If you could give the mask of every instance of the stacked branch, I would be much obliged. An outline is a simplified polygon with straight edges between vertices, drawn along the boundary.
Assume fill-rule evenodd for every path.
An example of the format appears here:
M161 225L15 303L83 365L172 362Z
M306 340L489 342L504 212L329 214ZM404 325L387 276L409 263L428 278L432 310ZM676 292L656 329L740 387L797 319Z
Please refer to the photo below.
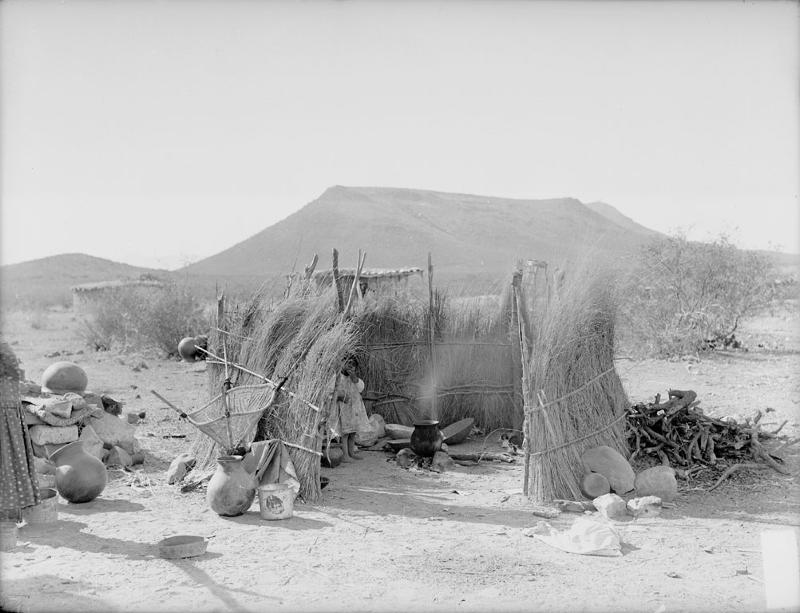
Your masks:
M781 458L764 449L763 441L777 438L777 432L770 433L761 429L760 421L763 415L760 410L753 418L747 418L742 424L731 419L721 420L706 415L698 408L699 402L694 391L670 390L668 400L662 403L658 397L650 404L641 403L631 407L627 414L628 442L633 452L631 460L638 456L650 456L676 469L679 475L688 476L705 466L733 463L714 487L735 470L755 464L769 466L783 474L788 474Z

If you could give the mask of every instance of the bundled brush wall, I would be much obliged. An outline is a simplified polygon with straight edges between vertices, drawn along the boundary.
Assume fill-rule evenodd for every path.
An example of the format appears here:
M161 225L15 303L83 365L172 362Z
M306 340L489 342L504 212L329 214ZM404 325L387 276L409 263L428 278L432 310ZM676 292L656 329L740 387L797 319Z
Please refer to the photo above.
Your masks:
M260 420L258 438L278 438L288 443L306 501L319 499L319 457L326 414L331 402L334 380L346 355L357 355L368 411L381 414L387 422L411 425L417 418L437 418L442 426L470 416L486 431L502 428L526 431L525 492L535 499L579 497L580 453L588 446L607 444L626 453L622 421L628 401L613 365L614 300L606 279L575 277L567 286L540 262L527 262L501 297L457 298L436 291L428 301L410 293L371 297L358 302L345 318L338 310L336 292L331 288L321 291L313 283L298 284L283 300L273 303L260 295L219 319L227 334L213 333L209 343L219 353L224 343L228 359L276 381L286 379L284 387L297 393L294 397L283 396ZM215 447L202 437L195 449L199 465L210 465L216 454ZM219 393L225 373L218 364L209 368L210 394ZM256 384L258 379L236 370L231 380L234 385Z

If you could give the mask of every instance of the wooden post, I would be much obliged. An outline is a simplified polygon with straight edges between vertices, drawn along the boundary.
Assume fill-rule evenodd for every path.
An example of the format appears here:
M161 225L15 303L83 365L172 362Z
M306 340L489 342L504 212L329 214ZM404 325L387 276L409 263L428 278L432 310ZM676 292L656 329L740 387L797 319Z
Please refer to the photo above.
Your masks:
M518 284L514 286L514 303L518 313L518 340L520 348L522 372L522 385L524 420L523 425L525 440L525 462L523 492L525 496L529 496L530 462L531 451L530 444L532 431L531 427L530 412L532 405L531 401L529 367L530 354L527 337L523 325L524 321L523 317L524 299L520 274L519 278L515 276L515 281L519 280Z
M429 251L428 256L429 299L429 346L431 369L432 384L431 417L438 420L437 399L437 376L435 346L434 297L433 278L433 269L431 253Z
M343 295L339 280L338 257L338 251L334 248L332 252L332 267L333 283L336 291L338 308L340 313L344 311L344 304Z
M509 303L509 320L508 337L510 345L510 368L513 390L512 402L514 407L513 412L514 417L513 424L514 428L524 433L524 420L522 382L522 361L519 338L519 329L520 325L516 305L516 288L521 281L522 270L518 269L512 276L511 289L511 297Z
M224 321L224 311L225 297L224 293L219 294L217 298L217 312L216 327L221 330L225 330Z
M352 286L351 286L346 306L344 312L345 317L348 315L359 283L360 275L363 269L364 262L366 258L366 253L363 254L359 248L358 257L358 263ZM358 292L359 296L360 292Z
M311 262L308 266L305 267L304 272L304 277L306 281L309 281L311 278L318 262L318 255L315 253Z

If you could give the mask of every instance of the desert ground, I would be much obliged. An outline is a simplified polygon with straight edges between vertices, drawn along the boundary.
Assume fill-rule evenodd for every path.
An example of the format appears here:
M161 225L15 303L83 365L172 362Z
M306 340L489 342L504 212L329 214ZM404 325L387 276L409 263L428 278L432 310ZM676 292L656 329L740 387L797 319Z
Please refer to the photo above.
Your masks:
M147 411L136 433L146 452L146 463L132 472L111 469L109 484L101 497L87 504L59 503L59 521L51 527L20 526L17 548L2 554L2 608L13 611L632 611L657 613L673 611L758 611L766 608L761 536L767 530L800 530L799 446L780 452L793 474L785 477L770 469L737 472L710 494L708 480L680 481L677 503L657 517L615 523L622 539L622 557L592 557L563 552L524 534L541 520L522 496L523 464L485 463L441 473L401 468L385 452L364 452L365 460L322 471L331 480L319 505L296 503L293 519L266 522L260 518L257 500L244 516L221 518L207 508L204 489L186 493L166 483L165 470L176 455L189 450L197 431L149 393L152 388L182 408L197 407L209 399L203 363L190 364L149 355L91 351L82 344L72 312L63 309L37 313L4 313L2 325L30 380L38 380L46 366L56 360L74 360L88 372L90 389L124 402L126 411ZM796 307L752 319L740 336L750 351L721 352L673 361L619 359L617 366L632 402L648 401L671 388L695 390L710 415L742 417L770 408L763 421L766 429L787 422L780 434L800 435L800 314ZM155 543L176 533L206 536L208 549L203 556L177 560L160 559ZM501 450L496 438L472 437L462 448ZM568 528L578 515L565 513L548 522L558 530Z

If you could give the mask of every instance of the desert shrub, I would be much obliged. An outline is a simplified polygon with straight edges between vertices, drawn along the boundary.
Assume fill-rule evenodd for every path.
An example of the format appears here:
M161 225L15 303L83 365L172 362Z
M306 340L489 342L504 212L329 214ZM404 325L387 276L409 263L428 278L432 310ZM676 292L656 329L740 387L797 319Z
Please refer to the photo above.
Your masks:
M650 244L643 248L641 264L626 281L622 289L623 302L624 346L630 353L664 356L692 353L717 346L724 346L731 342L742 319L767 304L771 297L771 262L762 254L738 249L723 235L709 243L688 241L681 233Z
M145 291L135 287L121 289L112 296L90 307L82 323L83 336L88 344L98 350L117 348L125 351L137 349L158 349L169 355L175 355L181 338L207 332L209 325L208 312L187 288L179 285L169 285L157 290Z

